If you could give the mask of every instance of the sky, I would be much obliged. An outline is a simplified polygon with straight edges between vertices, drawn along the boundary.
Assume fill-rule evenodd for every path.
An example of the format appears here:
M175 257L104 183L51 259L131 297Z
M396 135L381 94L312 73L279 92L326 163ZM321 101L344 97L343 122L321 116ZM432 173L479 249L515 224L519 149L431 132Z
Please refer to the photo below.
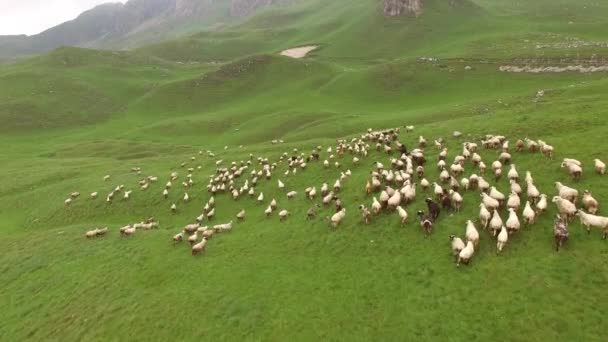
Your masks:
M49 28L69 20L76 18L82 12L102 3L111 2L126 2L126 0L0 0L0 35L5 35L26 34L30 35L39 33Z

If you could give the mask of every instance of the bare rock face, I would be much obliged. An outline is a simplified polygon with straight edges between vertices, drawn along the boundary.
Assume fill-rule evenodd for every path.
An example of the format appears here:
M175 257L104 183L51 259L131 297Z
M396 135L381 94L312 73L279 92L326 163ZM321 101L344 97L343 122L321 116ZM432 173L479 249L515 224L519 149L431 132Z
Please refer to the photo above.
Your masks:
M404 16L409 15L418 16L422 13L423 7L423 0L384 0L384 12L385 16L393 17L396 16Z

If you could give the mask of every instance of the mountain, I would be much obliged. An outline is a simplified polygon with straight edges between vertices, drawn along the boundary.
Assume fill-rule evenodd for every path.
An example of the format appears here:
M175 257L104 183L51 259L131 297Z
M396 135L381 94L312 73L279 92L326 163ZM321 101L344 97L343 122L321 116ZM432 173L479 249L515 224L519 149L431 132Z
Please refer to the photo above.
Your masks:
M154 42L177 37L181 35L203 30L213 30L238 21L262 8L295 2L292 0L131 0L126 3L111 3L103 4L84 12L74 20L66 22L33 36L18 35L14 36L0 36L0 59L4 59L47 52L61 46L70 46L108 49L120 49L131 48Z

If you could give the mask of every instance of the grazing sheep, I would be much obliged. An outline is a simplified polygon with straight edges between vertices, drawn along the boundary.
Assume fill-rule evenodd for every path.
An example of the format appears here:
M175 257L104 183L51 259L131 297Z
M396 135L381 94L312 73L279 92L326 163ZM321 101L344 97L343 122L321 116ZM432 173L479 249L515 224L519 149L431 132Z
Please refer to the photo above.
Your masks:
M451 246L453 254L456 258L465 247L465 245L462 239L454 235L450 235Z
M425 235L425 238L429 236L432 232L433 228L433 223L434 221L431 215L432 214L426 214L422 211L417 211L417 216L419 217L420 223L421 226Z
M264 200L264 196L262 192L261 192L257 199L258 203L262 203Z
M515 164L511 164L510 167L510 171L509 169L508 176L509 180L516 181L518 180L519 176L518 172L517 172Z
M467 264L468 265L470 261L474 254L475 249L473 243L470 241L468 241L465 248L461 250L458 256L457 261L457 267L459 267L461 263Z
M564 185L560 182L555 182L555 187L559 194L559 197L566 199L573 203L576 203L579 194L577 190L566 186Z
M88 239L98 236L98 230L96 227L95 229L88 231L85 233L85 237Z
M65 200L64 203L66 207L70 205L73 201L72 198L69 198Z
M94 192L90 194L90 198L92 199L96 199L98 196L98 192Z
M557 252L569 238L569 232L567 226L567 221L562 219L560 215L556 215L556 218L554 222L554 237L556 248Z
M264 212L266 216L267 217L268 217L272 214L273 210L271 206L269 206Z
M489 226L492 231L493 235L494 236L498 235L497 234L503 226L503 222L497 210L496 209L493 213L492 220L491 218Z
M242 210L238 213L237 212L236 218L241 221L245 219L246 213L244 209Z
M295 198L296 194L297 196L297 192L296 191L292 191L287 193L287 197L288 199L292 199Z
M281 210L279 213L280 221L284 221L290 214L287 210Z
M308 193L308 197L310 200L314 200L314 199L316 195L316 187L312 187L312 188Z
M603 230L603 239L606 239L608 236L608 217L598 216L586 213L582 210L577 210L575 215L579 217L581 224L586 227L588 233L592 232L591 231L591 227L599 228Z
M606 164L600 160L598 159L594 159L595 169L596 172L601 175L604 175L606 171Z
M285 188L285 184L280 180L278 180L278 186L279 190L284 190Z
M582 177L583 171L582 167L579 165L573 162L563 162L561 166L563 168L567 170L571 177L573 181L578 181Z
M272 199L271 204L270 202L270 207L273 211L276 210L277 206L277 203L275 199Z
M103 177L103 181L108 181L110 179L110 175L107 175Z
M173 238L174 244L182 241L185 234L185 232L184 230L179 233L173 236Z
M173 203L170 208L173 213L176 213L177 211L177 207L175 203Z
M167 199L169 194L168 190L166 189L164 189L162 194L165 199Z
M202 232L203 239L209 240L215 235L216 231L212 229L209 229Z
M127 228L123 229L120 230L121 236L126 237L133 235L136 231L136 227L132 226L128 226Z
M498 233L497 242L497 253L500 253L506 245L508 241L508 233L505 227L503 225L502 227L499 234Z
M206 249L207 243L207 238L203 237L203 239L198 243L192 246L191 252L193 256L197 255L204 251Z
M475 248L477 248L479 244L480 238L479 232L477 230L475 226L471 220L466 221L466 227L465 234L466 240L473 243Z
M573 217L576 213L577 210L575 205L573 203L566 199L562 198L558 196L554 196L552 202L556 204L558 211L562 216L563 217L568 220Z
M233 221L229 221L231 222L225 224L221 224L213 226L213 230L217 232L216 233L228 232L232 231L233 225Z

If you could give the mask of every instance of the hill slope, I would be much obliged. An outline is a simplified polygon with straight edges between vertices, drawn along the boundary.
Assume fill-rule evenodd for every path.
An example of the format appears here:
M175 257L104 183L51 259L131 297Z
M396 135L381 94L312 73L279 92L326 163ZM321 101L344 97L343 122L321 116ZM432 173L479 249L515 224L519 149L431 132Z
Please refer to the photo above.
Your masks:
M478 142L487 134L504 134L511 143L511 152L525 190L524 173L531 171L538 189L552 198L557 180L582 191L591 190L604 216L608 193L605 178L593 173L593 158L608 161L604 138L608 132L608 80L605 73L511 73L499 71L501 65L540 66L603 65L607 57L605 28L608 6L596 1L459 1L426 0L422 15L385 18L381 1L312 0L262 12L222 32L204 33L127 52L66 48L0 68L0 201L0 282L3 286L0 334L7 340L287 340L509 340L602 341L605 337L605 284L608 280L607 245L598 229L588 234L576 219L569 224L570 239L558 253L553 248L553 221L557 209L551 204L535 223L510 236L506 248L497 256L495 238L478 225L479 191L459 189L465 200L461 212L442 212L430 237L424 238L415 214L432 194L419 188L415 202L404 205L410 219L402 226L396 213L384 211L363 225L358 206L373 202L364 189L376 160L389 168L393 157L375 150L372 140L368 155L355 164L349 151L341 157L335 147L337 139L350 140L371 129L415 125L414 133L401 132L399 140L412 149L422 134L429 142L424 178L438 182L438 152L432 140L445 138L450 164L468 141ZM252 197L243 193L237 201L228 193L217 193L215 218L204 225L234 221L233 231L212 237L204 254L193 258L187 241L174 245L171 238L196 219L211 196L206 186L217 174L215 165L252 165L234 182L235 188L254 184L250 171L262 169L258 157L277 163L270 180L260 176ZM330 229L326 218L334 215L335 205L319 207L316 219L306 220L307 211L322 200L306 200L303 189L335 181L350 169L338 195L348 211L339 229ZM470 266L455 267L448 238L452 234L462 236L468 219L475 220L482 239ZM556 148L553 161L538 153L513 151L516 139L543 139ZM321 145L320 159L293 173L279 156L308 153ZM133 237L120 237L119 228L153 216L161 223L158 230L137 230ZM583 178L575 183L559 165L564 156L583 161ZM278 55L280 50L312 43L321 47L299 61ZM263 212L272 198L292 214L282 223L275 212L267 219ZM502 193L511 192L505 165L502 179L494 180L489 169L484 177ZM110 231L103 238L85 239L85 231L107 225ZM478 149L488 167L499 157L500 150ZM132 192L127 200L121 191L110 204L105 197L119 185ZM278 178L298 194L292 201L277 186ZM166 199L161 194L173 171L178 173ZM482 172L467 160L463 177ZM139 182L149 175L159 178L142 191ZM75 190L82 195L66 208L63 201ZM237 223L235 214L246 209L246 220ZM184 188L189 172L195 184ZM254 200L263 192L264 203Z

